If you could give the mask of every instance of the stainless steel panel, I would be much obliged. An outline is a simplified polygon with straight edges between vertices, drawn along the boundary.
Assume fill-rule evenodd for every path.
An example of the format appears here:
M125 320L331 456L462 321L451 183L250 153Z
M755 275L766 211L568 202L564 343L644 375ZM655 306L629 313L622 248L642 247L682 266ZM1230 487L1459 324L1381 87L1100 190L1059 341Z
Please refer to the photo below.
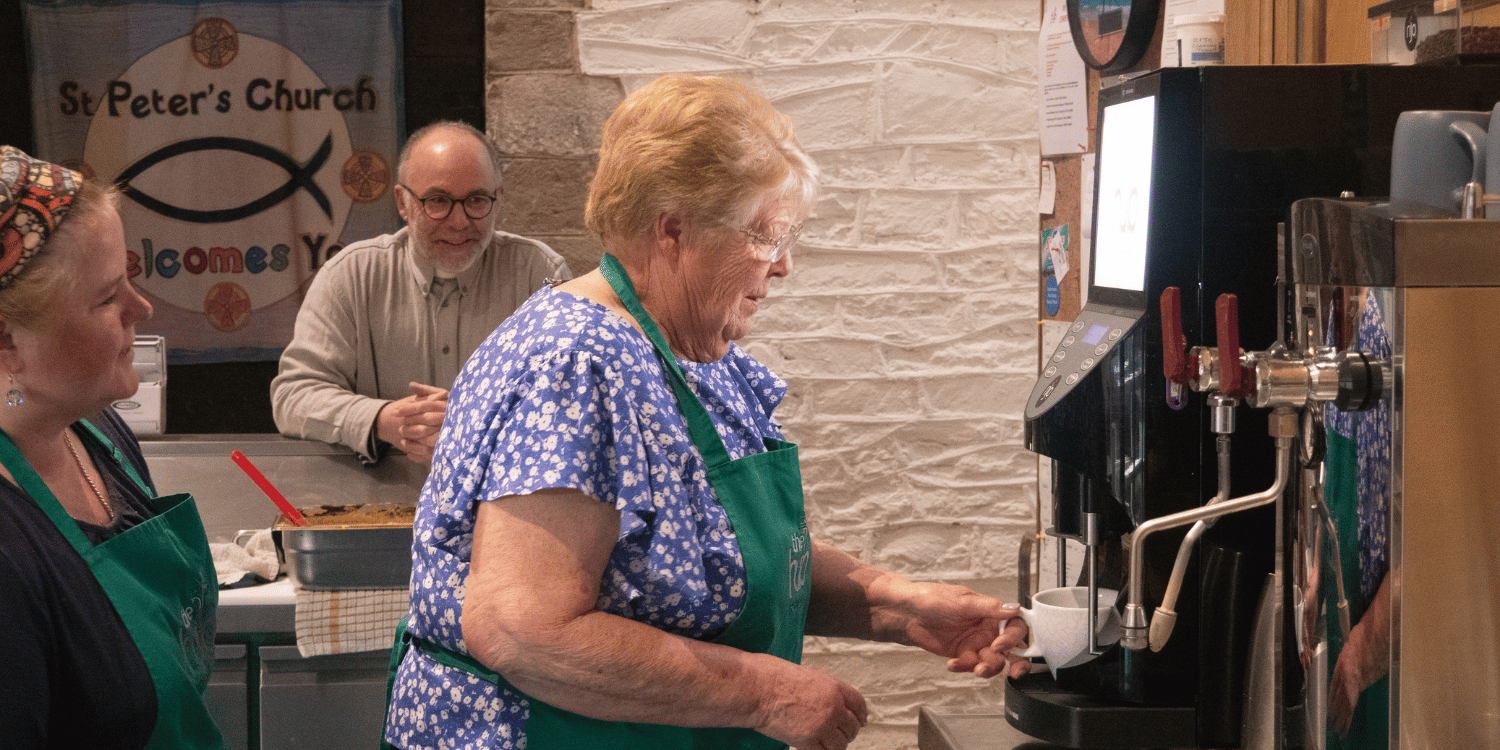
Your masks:
M1396 256L1396 287L1487 287L1500 286L1500 222L1453 219L1407 219L1394 222L1396 242L1401 251Z
M1500 505L1500 393L1493 385L1500 345L1500 222L1400 216L1388 205L1318 199L1299 202L1292 212L1298 346L1365 347L1365 326L1382 322L1365 316L1376 301L1391 343L1386 391L1377 407L1389 415L1388 451L1376 439L1355 446L1344 436L1342 465L1336 467L1332 424L1325 444L1329 460L1300 483L1294 574L1299 639L1306 669L1302 697L1309 749L1340 746L1330 725L1340 691L1357 677L1369 681L1389 673L1389 703L1377 685L1359 686L1365 740L1401 750L1500 746ZM1360 643L1377 647L1351 669L1334 651L1348 644L1349 619L1361 633ZM1389 568L1373 593L1369 576L1388 552ZM1350 511L1351 488L1358 482L1359 517ZM1381 435L1379 418L1356 427ZM1342 613L1334 607L1347 589L1350 608ZM1335 498L1342 498L1342 510L1329 510ZM1341 560L1353 578L1338 574Z
M1451 218L1431 209L1355 200L1307 199L1293 204L1291 220L1295 235L1291 238L1295 279L1302 285L1332 287L1500 286L1500 223Z
M222 733L225 750L246 750L249 744L248 735L248 721L247 650L243 644L221 644L215 646L215 663L206 692L206 699L211 715Z
M1404 344L1403 413L1397 431L1403 438L1397 474L1400 514L1393 567L1398 577L1397 635L1392 657L1399 666L1399 682L1392 700L1399 700L1399 748L1500 748L1500 502L1500 393L1492 384L1500 356L1500 288L1408 289L1403 296L1405 331Z
M295 647L264 647L259 650L262 658L260 731L262 750L368 750L379 746L384 727L386 678L389 654L385 650L358 654L302 658Z

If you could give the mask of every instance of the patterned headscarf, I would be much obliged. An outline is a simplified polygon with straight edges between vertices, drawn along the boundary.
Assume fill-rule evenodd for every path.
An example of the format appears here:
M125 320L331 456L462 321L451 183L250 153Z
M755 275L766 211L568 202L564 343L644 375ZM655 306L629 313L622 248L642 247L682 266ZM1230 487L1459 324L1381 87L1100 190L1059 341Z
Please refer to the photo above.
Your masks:
M9 287L50 236L67 213L83 182L82 175L57 165L35 159L13 146L0 146L0 290Z

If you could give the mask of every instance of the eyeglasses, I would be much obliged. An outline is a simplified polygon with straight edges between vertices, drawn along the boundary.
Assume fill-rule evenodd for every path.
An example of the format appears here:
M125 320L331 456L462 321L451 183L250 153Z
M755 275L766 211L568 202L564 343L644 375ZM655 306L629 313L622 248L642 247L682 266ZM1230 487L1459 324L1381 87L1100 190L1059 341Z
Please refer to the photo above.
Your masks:
M802 229L800 224L791 228L778 237L772 238L747 229L736 229L747 236L755 247L754 251L757 257L763 261L773 263L779 260L796 242Z
M488 216L497 200L497 196L482 194L474 194L461 199L455 199L451 196L439 194L423 198L415 196L415 191L403 184L401 186L422 204L424 214L433 220L440 221L447 219L451 214L455 205L462 204L465 215L470 219L477 220Z

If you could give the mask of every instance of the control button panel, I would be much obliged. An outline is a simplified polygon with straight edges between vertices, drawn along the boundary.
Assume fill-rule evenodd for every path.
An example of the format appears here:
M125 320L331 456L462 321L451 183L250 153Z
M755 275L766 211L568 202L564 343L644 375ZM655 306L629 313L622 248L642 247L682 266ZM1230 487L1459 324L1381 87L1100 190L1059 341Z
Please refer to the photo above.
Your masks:
M1056 403L1102 361L1109 352L1135 323L1137 319L1085 307L1047 361L1026 405L1025 414L1028 419L1044 412Z

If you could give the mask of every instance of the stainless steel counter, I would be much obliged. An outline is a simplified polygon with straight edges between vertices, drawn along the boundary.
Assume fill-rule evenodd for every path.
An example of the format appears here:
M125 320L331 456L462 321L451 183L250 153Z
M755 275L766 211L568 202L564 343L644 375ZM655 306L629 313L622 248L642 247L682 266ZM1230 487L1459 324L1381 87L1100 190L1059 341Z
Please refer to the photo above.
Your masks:
M1001 712L989 714L950 714L923 706L919 711L918 750L1062 750L1063 746L1048 743L1029 736L1012 727L1003 714L1003 707L997 707Z
M142 450L158 490L164 494L188 492L195 496L210 542L230 542L239 530L268 528L279 514L274 505L230 458L231 450L240 450L294 506L305 507L332 504L385 503L415 505L428 469L395 453L373 467L364 467L350 449L320 442L293 439L273 434L173 435L141 440Z
M218 612L218 662L209 696L225 734L226 748L250 750L314 747L331 749L375 747L383 720L386 652L302 658L295 647L295 589L284 576L269 584L221 591ZM191 492L197 500L211 542L230 542L238 530L264 528L275 520L277 509L229 457L231 450L241 450L294 505L369 503L416 503L427 469L395 454L375 467L363 467L352 453L343 447L270 435L179 435L141 441L157 489L164 493ZM1060 746L1044 743L1013 729L1001 714L953 715L922 708L917 738L919 750L1051 750Z
M996 707L997 713L971 714L946 713L926 707L919 708L918 750L1068 750L1068 746L1048 742L1029 736L1014 728L1005 717L1003 705ZM1126 748L1122 744L1109 747Z
M220 591L217 613L217 631L221 641L241 635L276 633L295 634L295 592L291 581L284 576L273 582L255 586Z

